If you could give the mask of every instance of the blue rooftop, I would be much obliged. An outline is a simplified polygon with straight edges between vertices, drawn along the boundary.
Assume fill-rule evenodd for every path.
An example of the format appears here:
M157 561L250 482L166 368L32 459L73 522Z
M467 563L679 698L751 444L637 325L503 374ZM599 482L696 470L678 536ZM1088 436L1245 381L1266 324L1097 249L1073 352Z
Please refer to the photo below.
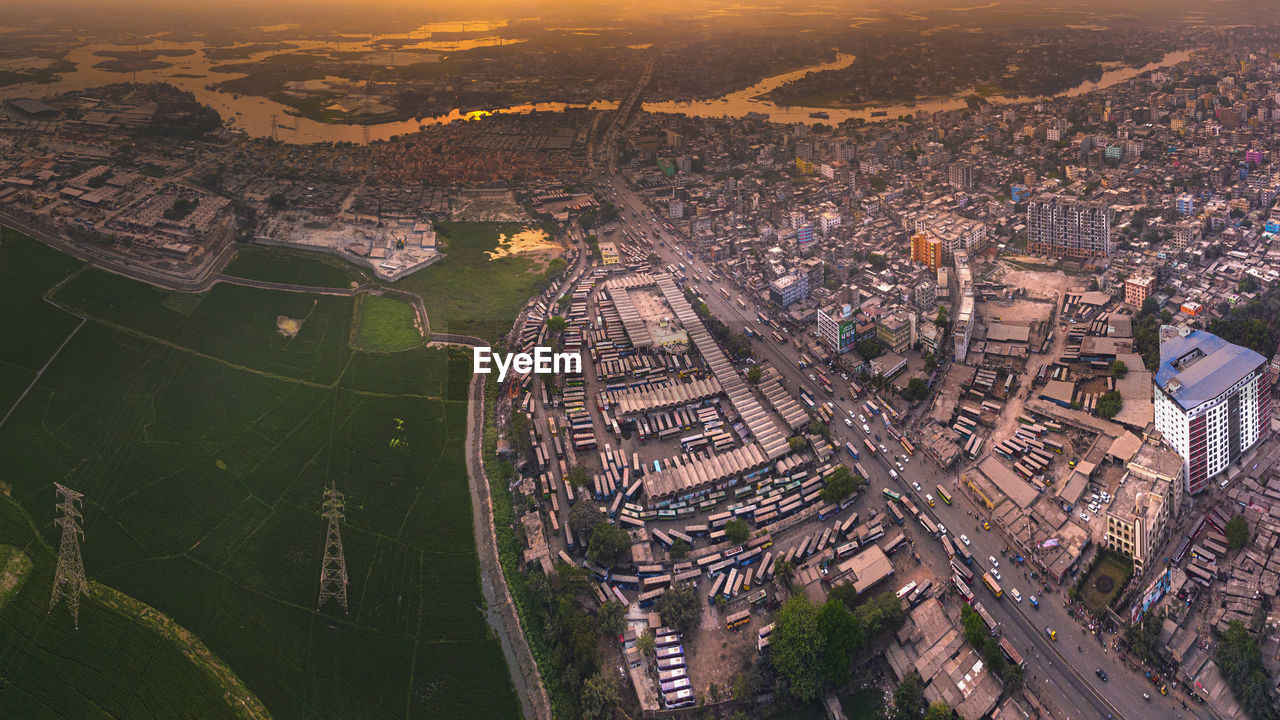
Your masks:
M1155 377L1156 384L1173 398L1183 408L1188 410L1216 398L1237 382L1265 363L1265 359L1253 350L1232 344L1221 338L1205 331L1195 330L1184 336L1177 336L1160 344L1160 364Z

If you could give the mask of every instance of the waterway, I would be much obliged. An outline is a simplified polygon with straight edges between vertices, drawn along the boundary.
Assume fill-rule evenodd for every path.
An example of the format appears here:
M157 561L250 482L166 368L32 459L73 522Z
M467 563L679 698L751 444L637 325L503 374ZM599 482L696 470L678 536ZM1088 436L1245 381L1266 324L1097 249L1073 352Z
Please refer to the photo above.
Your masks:
M41 85L31 83L0 88L0 98L29 96L38 97L133 80L140 82L166 82L193 93L198 100L214 108L230 126L256 137L269 137L274 129L280 141L301 144L319 142L360 142L386 139L417 131L420 127L470 119L489 113L561 112L569 108L616 109L617 101L598 101L587 104L544 102L465 112L457 108L444 115L367 125L318 122L293 115L293 109L264 97L226 93L211 86L241 75L212 72L212 66L240 62L255 62L271 56L271 49L248 54L243 60L209 61L203 42L172 42L158 38L145 45L86 44L72 49L65 58L77 64L77 71L64 74L58 82ZM946 97L923 99L916 103L855 108L820 108L780 105L758 97L808 73L845 68L854 62L855 55L839 53L834 60L762 79L750 87L714 99L688 102L644 102L643 111L704 117L741 116L756 112L778 123L836 123L855 118L872 120L924 111L930 113L964 108L972 88ZM193 50L195 54L160 58L172 67L118 73L93 66L109 58L96 54L105 51L129 51L138 50ZM412 38L430 46L430 32L421 35L377 36L341 40L343 51L377 52L387 64L430 61L440 56L430 51L398 50L392 56L379 41L389 38ZM1142 73L1188 60L1191 50L1168 52L1160 61L1138 68L1109 69L1098 82L1087 82L1058 95L1074 96L1123 82ZM297 47L288 52L331 52L335 41L281 39ZM1013 103L1036 101L1037 97L992 97L992 102ZM828 118L812 118L811 113L822 111ZM342 99L339 104L349 108L350 99Z

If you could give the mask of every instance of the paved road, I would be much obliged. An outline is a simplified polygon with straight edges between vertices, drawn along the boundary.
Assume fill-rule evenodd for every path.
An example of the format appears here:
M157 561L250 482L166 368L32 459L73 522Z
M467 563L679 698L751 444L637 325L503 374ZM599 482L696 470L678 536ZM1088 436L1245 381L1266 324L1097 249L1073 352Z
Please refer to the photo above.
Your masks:
M1068 717L1139 718L1162 715L1172 718L1209 717L1208 710L1197 706L1183 711L1172 697L1160 696L1146 679L1120 665L1114 651L1105 653L1099 643L1081 629L1064 608L1060 591L1044 596L1038 610L1014 601L1006 592L1015 586L1025 595L1044 595L1021 571L1009 568L1010 562L1001 562L1006 597L998 600L977 581L974 593L1004 627L1004 633L1027 660L1026 681L1053 690L1045 694ZM973 529L978 525L966 495L952 489L957 474L943 471L921 454L907 464L903 479L895 481L888 474L887 460L877 453L874 460L863 457L873 488L893 488L906 494L919 495L909 484L918 481L925 492L936 495L935 485L941 483L949 489L956 504L929 508L921 496L915 502L955 534L969 534L977 577L989 566L988 556L998 557L1006 542L994 533ZM647 206L616 177L611 186L618 191L619 205L635 212L652 237L661 237L665 245L653 248L668 263L684 263L704 279L697 286L712 312L733 329L756 326L756 306L748 301L745 311L706 285L724 288L732 296L750 300L726 282L709 283L709 269L703 261L680 256L675 248L685 243L665 230L661 223L649 219ZM832 380L836 395L825 393L797 364L799 354L790 344L781 346L770 340L754 340L755 353L781 371L788 390L804 387L820 402L832 401L839 415L863 412L836 375ZM924 542L916 548L941 578L948 578L947 559L939 542ZM839 421L832 424L833 439L839 448L847 440L860 447L864 434L857 419L852 430ZM869 417L873 422L871 440L895 452L880 420ZM1097 668L1105 670L1111 680L1105 683L1094 675ZM1057 629L1058 642L1050 641L1044 628ZM1143 692L1150 694L1151 700L1143 700Z

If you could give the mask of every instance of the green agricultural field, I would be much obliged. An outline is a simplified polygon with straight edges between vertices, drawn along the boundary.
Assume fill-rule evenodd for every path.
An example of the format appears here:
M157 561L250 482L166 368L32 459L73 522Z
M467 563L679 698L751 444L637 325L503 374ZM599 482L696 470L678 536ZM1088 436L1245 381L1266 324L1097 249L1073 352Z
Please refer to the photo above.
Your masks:
M464 457L469 353L423 347L384 356L351 350L353 299L271 291L222 284L202 296L167 293L96 269L81 270L55 293L54 300L89 316L0 431L0 467L45 544L53 544L53 480L84 493L84 561L89 578L147 603L192 632L243 681L275 718L498 718L520 714L498 641L484 621ZM0 717L123 717L121 703L136 697L140 717L221 717L227 708L194 679L175 677L180 650L152 641L149 656L115 658L145 641L93 603L82 609L80 631L27 639L41 624L13 612L43 618L53 569L38 562L19 595L0 615ZM319 514L323 491L332 481L347 498L342 531L349 577L349 615L336 606L315 608L325 527ZM31 284L36 296L78 269L71 263ZM80 705L104 708L99 715L51 703L64 695ZM67 665L82 660L109 670L82 676ZM14 532L0 515L0 542L26 546L5 534ZM34 269L6 267L16 277L36 278ZM111 633L130 642L104 641L98 633Z
M485 253L497 247L500 232L511 235L525 228L521 225L494 223L439 223L437 228L444 245L444 258L400 281L395 286L423 297L428 312L432 332L463 334L495 340L509 330L520 309L530 296L545 283L544 275L529 258L513 256L492 260Z
M415 324L415 313L412 307L397 298L375 295L362 295L358 300L356 347L373 352L398 352L422 345L425 341Z
M197 665L137 616L124 613L91 599L82 600L78 631L64 609L48 612L56 555L43 538L37 537L30 517L12 500L0 496L0 567L11 561L13 551L20 550L28 570L22 582L14 586L6 602L0 587L0 696L0 718L153 718L198 717L231 720L239 717L223 697L220 687ZM54 496L51 486L42 506L52 506Z
M368 278L362 270L337 258L316 253L258 246L243 246L238 248L234 257L222 272L226 275L256 280L316 287L341 288L350 287L352 282L362 282Z

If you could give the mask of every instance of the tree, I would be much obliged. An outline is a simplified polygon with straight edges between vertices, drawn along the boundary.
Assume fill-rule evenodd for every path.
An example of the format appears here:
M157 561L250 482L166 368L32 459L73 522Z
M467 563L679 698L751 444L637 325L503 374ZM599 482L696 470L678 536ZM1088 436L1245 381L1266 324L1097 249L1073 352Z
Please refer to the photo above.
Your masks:
M954 714L952 709L945 701L935 701L929 705L924 714L924 720L951 720Z
M750 536L750 527L746 520L742 518L737 518L728 522L725 527L726 538L732 543L736 545L742 544L748 540Z
M1098 399L1096 407L1097 414L1102 417L1108 419L1114 418L1116 414L1120 411L1123 405L1123 399L1120 393L1114 389L1105 393Z
M557 333L561 332L567 327L567 321L563 316L557 315L552 315L546 322L548 329Z
M935 317L935 324L944 330L947 328L949 321L949 317L948 312L945 306L939 305L937 309L937 313Z
M676 539L668 551L668 553L673 560L680 560L686 557L691 549L688 543L681 539Z
M927 383L924 379L918 378L911 378L902 393L905 398L913 402L917 402L926 398L929 392Z
M1227 680L1237 700L1248 715L1255 720L1274 720L1277 716L1275 701L1271 695L1268 679L1257 638L1250 634L1240 620L1231 620L1227 631L1220 640L1215 652L1215 659Z
M821 497L825 502L837 503L858 491L866 481L860 476L856 478L851 474L847 467L841 464L825 477Z
M776 561L773 570L774 574L785 587L791 589L794 577L795 569L791 561L783 559Z
M618 602L611 600L600 607L597 614L597 619L601 630L613 636L621 634L625 628L625 615L626 609Z
M664 625L682 632L687 632L697 624L701 616L702 610L702 602L693 583L684 582L673 586L662 595L659 600L659 614Z
M619 694L617 684L613 674L601 668L593 675L587 679L583 686L579 702L580 717L590 720L604 720L612 716L613 708L617 706L619 699Z
M268 204L272 209L281 210L288 206L288 200L287 196L282 193L273 193L268 199Z
M570 507L569 514L569 524L576 538L584 545L590 545L592 532L596 525L603 520L603 516L596 505L590 502L579 502Z
M646 629L637 640L637 648L646 656L653 656L656 650L656 641L652 632Z
M758 365L754 365L747 371L747 380L752 384L757 384L761 381L763 374L762 368Z
M1246 519L1241 515L1237 515L1227 522L1224 530L1230 546L1232 550L1238 550L1244 547L1248 543L1250 536L1250 532Z
M630 537L623 529L604 521L597 523L592 529L588 546L587 555L590 560L608 567L618 560L621 556L630 546Z
M1132 652L1148 662L1155 663L1160 660L1160 645L1159 641L1161 626L1161 622L1158 616L1153 612L1147 612L1140 623L1130 625L1125 631L1125 640Z
M874 338L868 338L855 343L855 349L860 356L868 360L873 359L883 353L884 349L880 341Z
M830 599L818 610L817 617L818 631L823 643L818 654L824 687L837 687L848 682L850 667L855 653L863 642L862 628L841 600Z
M926 351L923 355L923 359L925 363L926 370L931 372L937 368L938 362L935 354L931 351Z
M822 672L820 657L823 639L820 633L816 609L804 594L796 594L789 599L775 617L770 642L770 659L776 671L788 681L790 694L805 703L818 699L822 689Z
M750 700L760 691L763 681L759 672L753 667L749 667L740 672L733 678L732 697L735 701L742 703Z
M872 190L876 193L881 193L887 188L888 182L883 177L877 176L872 176L869 180L869 184Z
M573 485L581 487L588 485L591 480L584 466L576 465L570 469L566 477Z
M798 436L794 436L788 439L788 443L789 447L792 452L797 452L804 448L806 444L804 438Z
M923 716L924 701L923 692L923 684L917 672L913 671L905 676L894 692L894 709L891 716L891 720L920 720Z
M1006 694L1015 694L1022 688L1024 677L1024 670L1022 666L1012 664L1008 664L1005 668L1002 676Z
M1110 370L1113 377L1118 380L1123 378L1127 375L1128 371L1127 365L1121 360L1115 360L1110 365Z

